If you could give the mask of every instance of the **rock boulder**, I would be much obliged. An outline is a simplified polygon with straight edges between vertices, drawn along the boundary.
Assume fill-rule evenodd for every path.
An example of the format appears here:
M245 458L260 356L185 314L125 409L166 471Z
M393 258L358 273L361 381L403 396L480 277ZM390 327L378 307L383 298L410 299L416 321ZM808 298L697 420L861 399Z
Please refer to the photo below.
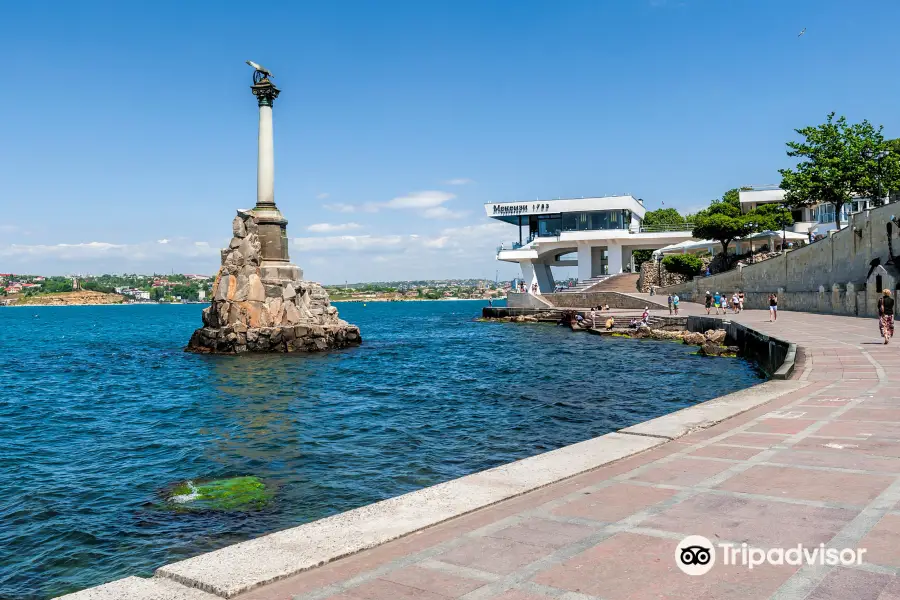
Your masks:
M302 352L321 351L361 344L359 328L340 319L336 307L331 306L327 292L317 283L303 280L299 269L291 266L263 269L261 265L261 249L256 219L252 211L239 211L232 224L233 241L221 253L222 265L213 285L211 305L202 311L203 326L194 332L185 351L205 353L280 352ZM277 279L265 275L274 271L280 275ZM281 277L285 274L295 273L293 277Z

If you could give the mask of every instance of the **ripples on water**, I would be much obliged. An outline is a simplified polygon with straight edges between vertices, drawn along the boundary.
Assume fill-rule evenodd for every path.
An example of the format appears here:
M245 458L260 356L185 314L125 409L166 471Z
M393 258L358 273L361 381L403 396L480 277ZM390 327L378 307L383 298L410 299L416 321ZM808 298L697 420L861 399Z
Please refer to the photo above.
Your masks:
M596 337L550 326L474 322L483 302L414 302L400 303L338 304L342 317L360 326L366 343L358 348L323 355L215 357L184 354L182 348L199 322L201 306L40 307L0 309L0 490L0 598L44 598L130 575L147 575L163 564L609 432L759 382L757 371L746 361L692 357L693 348L677 344ZM178 480L255 474L276 488L276 502L263 511L241 514L174 514L154 508L160 489Z

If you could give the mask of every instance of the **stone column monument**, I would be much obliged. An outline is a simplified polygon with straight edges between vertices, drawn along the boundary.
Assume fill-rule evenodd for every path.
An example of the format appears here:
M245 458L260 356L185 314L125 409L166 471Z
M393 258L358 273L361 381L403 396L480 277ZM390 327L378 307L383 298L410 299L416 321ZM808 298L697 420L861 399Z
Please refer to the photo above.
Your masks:
M287 233L287 221L276 206L274 198L274 152L272 115L273 105L280 91L270 80L272 74L258 64L247 61L254 68L252 92L258 100L259 110L257 202L252 210L238 210L232 225L233 237L228 247L222 250L222 264L213 285L211 306L202 312L203 327L194 332L186 349L193 352L218 353L319 351L359 344L361 340L358 328L340 319L336 308L330 305L327 293L319 284L302 280L302 270L290 263Z

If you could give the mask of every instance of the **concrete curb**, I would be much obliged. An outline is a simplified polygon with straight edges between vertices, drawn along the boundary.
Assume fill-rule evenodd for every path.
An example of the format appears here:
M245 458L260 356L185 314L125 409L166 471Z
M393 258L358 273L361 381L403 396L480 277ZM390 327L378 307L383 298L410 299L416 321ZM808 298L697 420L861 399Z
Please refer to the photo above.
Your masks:
M240 543L161 567L152 579L130 577L61 597L66 600L212 600L233 596L402 537L449 520L651 449L694 431L707 428L807 385L797 381L768 381L757 386L718 398L602 436L359 508L337 515ZM790 373L797 347L792 343L789 357L779 369Z
M797 350L797 345L793 343L789 343L788 351L782 364L772 375L772 379L782 380L786 380L790 378L794 370Z
M806 386L806 382L782 381L769 381L744 390L730 394L620 430L620 433L656 437L668 440L676 439L695 431L705 429L771 401L778 397Z

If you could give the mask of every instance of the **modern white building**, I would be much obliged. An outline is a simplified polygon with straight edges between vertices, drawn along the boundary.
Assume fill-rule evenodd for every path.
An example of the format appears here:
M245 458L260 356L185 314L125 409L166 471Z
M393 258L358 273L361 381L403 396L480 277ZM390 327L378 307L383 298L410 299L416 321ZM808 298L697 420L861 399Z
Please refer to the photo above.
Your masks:
M686 231L673 231L665 226L652 231L641 226L646 210L641 201L629 195L619 196L495 203L485 204L486 216L515 225L518 231L512 232L517 241L503 244L497 249L497 260L520 263L525 284L530 291L535 283L541 293L550 293L556 288L551 267L577 267L579 282L633 270L632 252L639 249L655 249L692 239L689 225Z
M835 208L833 204L823 203L814 206L791 210L794 221L794 225L790 227L789 231L816 236L824 236L830 231L838 229L835 217ZM739 191L739 197L741 208L744 213L754 209L763 204L783 204L786 192L775 185L753 186L748 190ZM849 215L872 208L872 201L867 198L857 198L842 207L841 216L841 227L848 223Z

